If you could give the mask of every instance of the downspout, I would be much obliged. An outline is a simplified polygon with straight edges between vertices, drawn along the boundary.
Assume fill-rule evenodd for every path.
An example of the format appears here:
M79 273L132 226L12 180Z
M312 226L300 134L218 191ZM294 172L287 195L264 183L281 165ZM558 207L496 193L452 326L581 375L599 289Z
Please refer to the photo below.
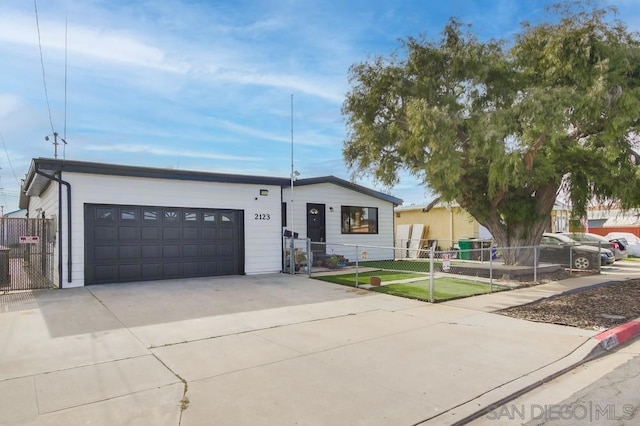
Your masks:
M67 244L68 257L67 266L67 282L72 283L72 257L71 232L72 228L71 211L71 185L67 182L58 177L46 173L38 169L38 163L35 163L35 173L46 178L57 182L67 187L67 222L68 227ZM58 259L58 268L60 288L63 288L62 259L62 238L58 238L58 245L59 254ZM58 232L62 234L62 212L60 207L62 204L62 194L59 186L58 195L58 204L59 208L58 215Z

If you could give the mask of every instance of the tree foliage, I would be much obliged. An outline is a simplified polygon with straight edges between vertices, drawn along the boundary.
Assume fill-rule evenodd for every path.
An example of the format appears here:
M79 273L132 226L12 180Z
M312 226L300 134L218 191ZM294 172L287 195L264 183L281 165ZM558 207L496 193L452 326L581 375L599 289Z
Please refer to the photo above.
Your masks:
M438 40L408 37L396 54L353 65L350 70L351 89L342 107L350 130L342 152L347 163L356 173L368 173L389 186L397 183L399 169L407 169L446 200L455 200L489 230L502 246L536 245L549 222L550 213L560 189L569 194L575 217L584 217L589 200L618 200L625 209L640 205L640 158L635 150L640 122L640 39L614 18L615 10L579 1L550 7L551 21L538 24L523 23L520 32L510 41L480 41L468 26L455 19L449 20ZM530 253L521 252L510 263L530 262Z

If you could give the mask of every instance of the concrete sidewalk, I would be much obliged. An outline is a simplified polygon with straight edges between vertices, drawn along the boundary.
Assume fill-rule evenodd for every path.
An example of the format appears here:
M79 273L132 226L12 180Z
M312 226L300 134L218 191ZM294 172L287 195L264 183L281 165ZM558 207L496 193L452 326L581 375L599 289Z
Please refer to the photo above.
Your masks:
M0 424L90 424L190 425L213 424L345 424L380 425L451 424L583 359L599 345L595 331L525 321L492 313L496 310L612 279L607 276L580 278L434 305L288 275L250 276L97 286L78 289L0 295Z

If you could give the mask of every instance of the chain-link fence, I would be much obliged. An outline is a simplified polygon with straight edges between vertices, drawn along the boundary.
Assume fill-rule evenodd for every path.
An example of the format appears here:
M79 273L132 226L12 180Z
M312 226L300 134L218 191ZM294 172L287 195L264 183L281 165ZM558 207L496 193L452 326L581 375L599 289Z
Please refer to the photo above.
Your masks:
M461 288L469 284L478 287L478 292L488 292L548 280L568 277L575 274L599 273L601 266L614 262L609 251L600 247L586 247L582 245L564 244L501 248L482 240L468 244L452 245L443 250L436 241L428 241L431 245L388 247L345 244L313 243L307 240L297 240L294 244L294 253L305 252L301 257L306 263L297 269L314 276L341 276L343 282L357 286L401 284L407 286L423 286L428 289L427 300L434 300L439 291L438 286L448 287L451 298L456 297L455 285ZM285 254L290 256L290 243L285 242Z
M0 292L46 288L52 287L54 278L54 255L55 233L52 219L0 218Z

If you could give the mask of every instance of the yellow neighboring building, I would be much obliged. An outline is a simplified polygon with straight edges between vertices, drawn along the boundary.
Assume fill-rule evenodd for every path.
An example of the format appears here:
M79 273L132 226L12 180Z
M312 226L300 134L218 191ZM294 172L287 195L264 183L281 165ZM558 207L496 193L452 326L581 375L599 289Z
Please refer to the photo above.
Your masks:
M460 239L468 239L473 238L490 239L491 235L486 228L482 226L465 210L455 203L438 203L430 209L425 205L400 206L395 208L395 228L397 233L398 225L406 225L423 224L425 228L423 239L428 240L437 240L437 245L443 250L448 249L456 245Z

